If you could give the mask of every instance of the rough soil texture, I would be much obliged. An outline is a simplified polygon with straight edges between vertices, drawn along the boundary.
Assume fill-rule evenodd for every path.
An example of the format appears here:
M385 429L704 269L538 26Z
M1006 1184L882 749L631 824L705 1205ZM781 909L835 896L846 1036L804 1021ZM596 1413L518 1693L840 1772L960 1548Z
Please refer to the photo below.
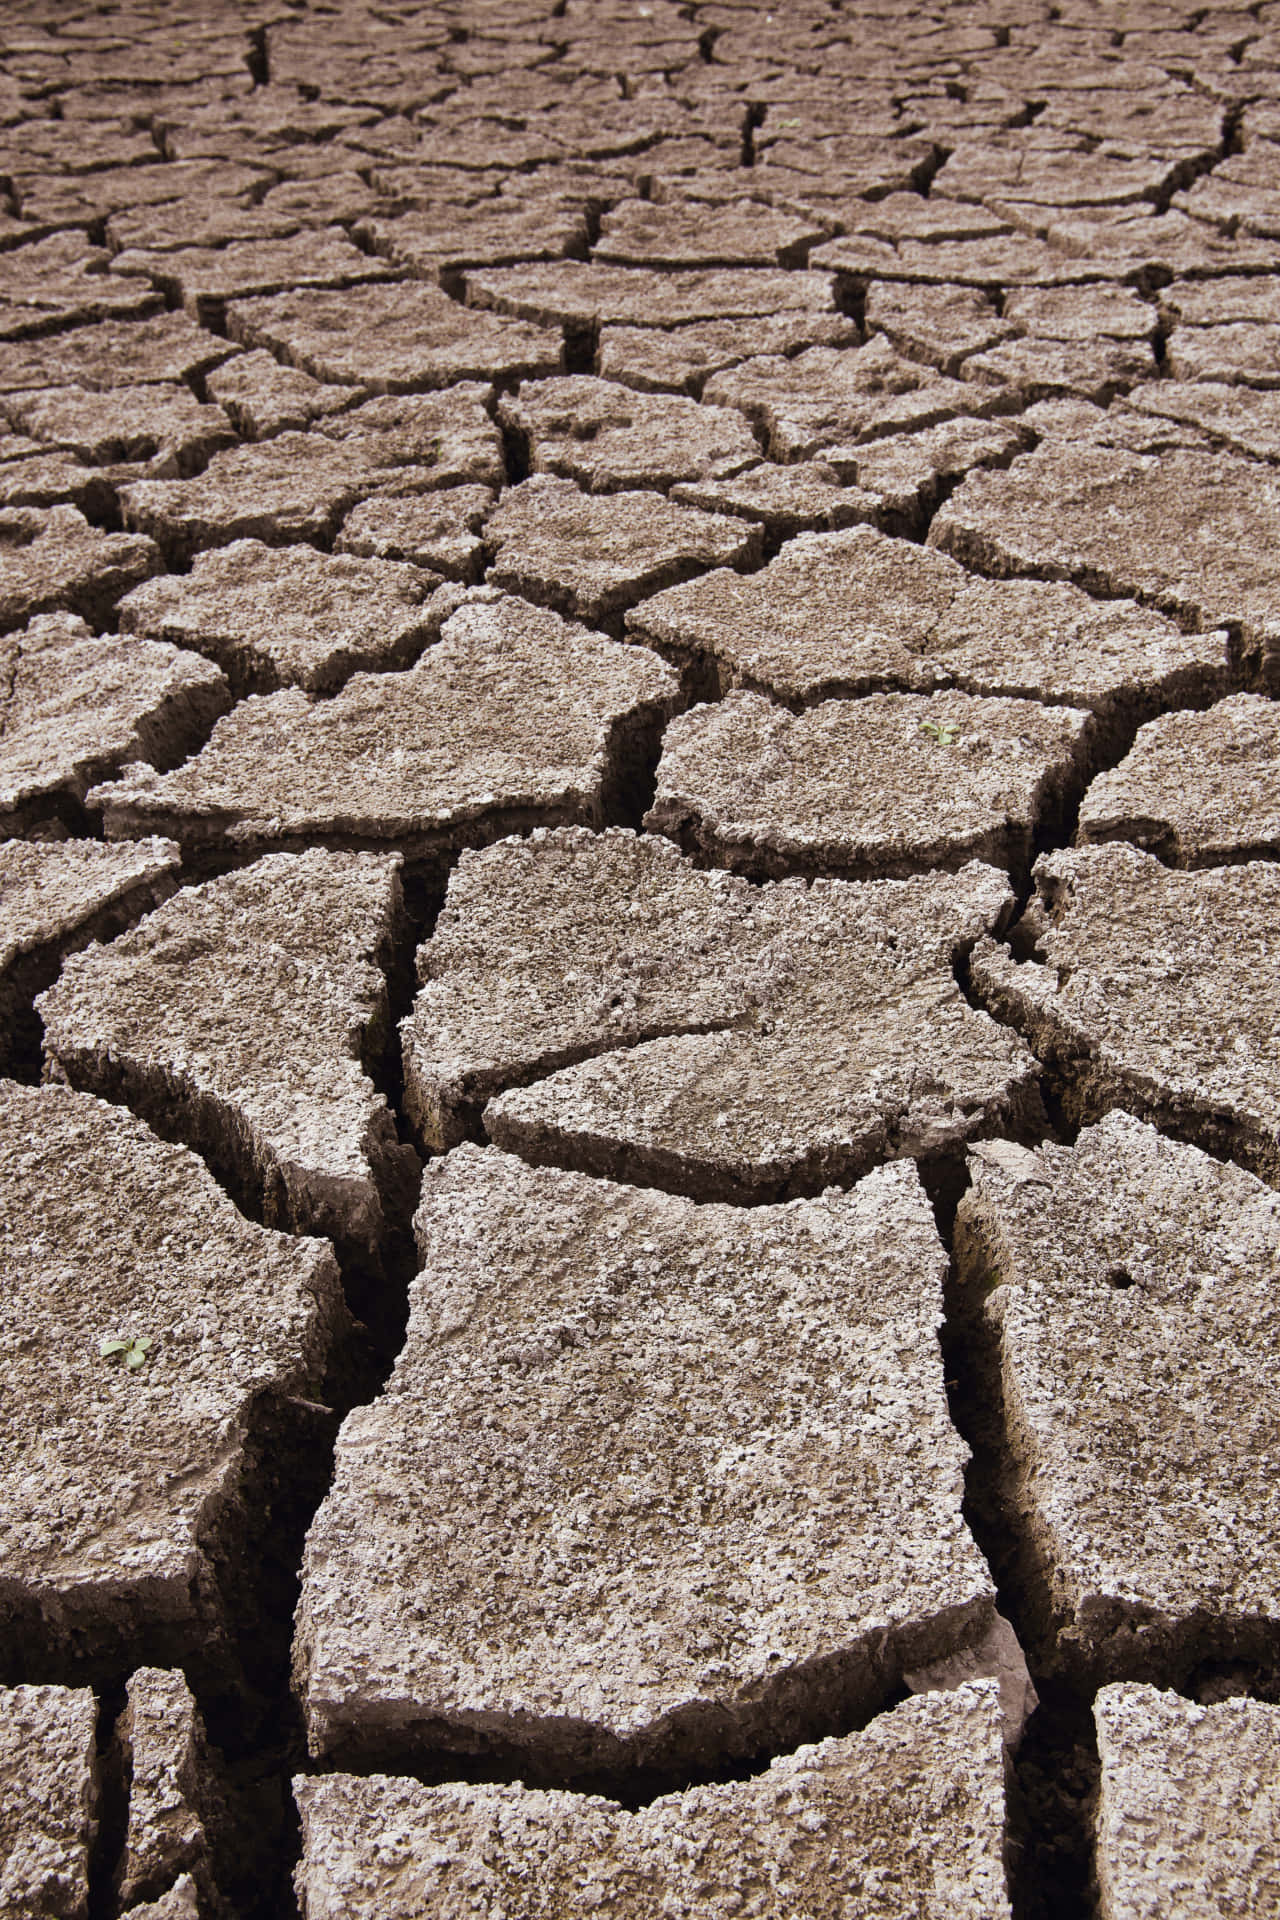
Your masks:
M1102 1770L1098 1818L1098 1874L1103 1920L1147 1920L1147 1916L1173 1911L1189 1920L1216 1920L1280 1900L1280 1708L1239 1697L1204 1707L1150 1686L1131 1683L1104 1687L1094 1705Z
M99 1777L96 1748L97 1707L92 1691L51 1685L27 1685L0 1689L0 1761L5 1788L0 1809L0 1913L8 1920L89 1920L89 1855L98 1827Z
M1004 1916L1017 1920L1169 1920L1276 1908L1277 1820L1263 1730L1280 1704L1275 1192L1280 1189L1280 21L1272 4L680 0L10 1L0 36L0 1482L0 1920L280 1920L380 1913Z
M343 1427L333 1486L310 1532L298 1620L297 1671L313 1753L339 1759L411 1748L427 1732L454 1751L508 1752L535 1778L758 1752L774 1727L830 1726L888 1693L901 1674L980 1636L993 1604L987 1569L960 1516L964 1449L947 1415L937 1337L945 1259L914 1167L881 1168L850 1192L774 1209L710 1208L465 1146L429 1170L415 1227L428 1284L414 1282L407 1342L381 1398ZM359 1525L370 1510L381 1515L376 1538Z
M956 1227L960 1283L982 1307L999 1365L1010 1452L1008 1498L1045 1615L1042 1627L1056 1658L1108 1674L1168 1672L1187 1680L1195 1663L1250 1653L1264 1666L1276 1666L1275 1524L1270 1468L1280 1436L1280 1399L1264 1384L1276 1334L1276 1276L1280 1268L1280 1197L1252 1175L1164 1137L1127 1113L1113 1112L1067 1148L1047 1145L1035 1153L1002 1145L976 1148Z
M994 1700L990 1684L900 1705L862 1733L802 1747L753 1780L661 1797L634 1813L597 1796L505 1786L424 1786L403 1778L335 1774L296 1781L304 1838L297 1888L305 1920L410 1920L419 1914L500 1916L517 1909L534 1920L602 1914L625 1920L651 1913L657 1900L674 1910L713 1915L800 1911L829 1920L904 1920L912 1914L945 1914L957 1920L1008 1920L1003 1864L1004 1792Z

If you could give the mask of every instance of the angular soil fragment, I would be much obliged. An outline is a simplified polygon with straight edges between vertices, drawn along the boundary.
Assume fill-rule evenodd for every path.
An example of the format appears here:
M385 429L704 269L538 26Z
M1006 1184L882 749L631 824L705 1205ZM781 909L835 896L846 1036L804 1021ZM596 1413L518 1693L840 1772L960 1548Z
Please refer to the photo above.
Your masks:
M0 1913L7 1920L89 1920L89 1858L98 1828L99 1782L96 1748L96 1704L92 1692L57 1686L19 1686L0 1690L0 1775L5 1783L0 1802Z
M1028 445L1025 422L958 416L934 426L860 443L852 448L828 450L826 456L846 480L854 480L880 498L880 525L913 540L922 539L929 519L954 482L978 466L1005 466Z
M1176 1913L1179 1920L1225 1920L1275 1909L1280 1899L1280 1706L1240 1697L1203 1707L1170 1692L1138 1684L1118 1684L1102 1689L1093 1707L1102 1767L1097 1817L1097 1870L1104 1920L1149 1920L1150 1916Z
M1058 1078L1065 1112L1071 1120L1093 1120L1117 1104L1280 1183L1280 1054L1277 1050L1273 939L1280 906L1280 867L1263 861L1191 874L1171 871L1146 852L1114 843L1044 855L1033 870L1038 892L1017 932L1021 946L1034 940L1036 957L1019 965L1008 951L983 940L973 955L970 978L985 1003L1022 1032Z
M552 473L573 480L593 493L637 487L666 489L676 482L732 474L760 460L760 448L745 421L733 410L702 404L683 395L646 393L588 376L570 376L522 386L518 395L499 402L499 420L526 443L532 473Z
M38 614L56 611L74 612L97 626L105 626L119 597L159 568L159 555L151 540L132 534L110 534L92 525L73 507L63 505L44 510L17 507L0 512L0 629L14 628Z
M1090 720L1077 710L1022 701L986 700L955 692L934 695L878 694L862 700L825 702L796 716L754 693L732 692L719 704L698 707L673 720L664 738L654 803L645 820L647 830L666 833L689 854L763 879L803 872L861 879L959 867L973 858L1026 875L1036 834L1058 825L1083 784Z
M1026 697L1092 709L1105 740L1120 739L1137 721L1170 702L1212 698L1230 685L1226 634L1184 635L1172 622L1131 602L1097 602L1071 586L1027 580L995 581L970 574L947 556L861 525L830 534L792 540L765 570L745 578L723 570L656 596L627 615L628 635L713 678L723 692L734 686L759 689L793 705L896 688L922 692L953 684L977 695Z
M1136 383L1153 379L1157 370L1150 343L1104 339L1062 341L1033 337L1006 340L966 361L961 373L964 380L1004 384L1028 402L1061 395L1077 395L1103 406Z
M958 415L1008 411L1008 403L995 387L990 392L949 378L899 355L882 336L846 351L817 346L789 359L761 357L715 375L703 388L704 401L743 411L764 437L770 458L789 463L844 449L893 431L925 428Z
M296 1888L305 1920L410 1920L426 1911L448 1920L463 1913L493 1920L510 1912L513 1898L536 1920L640 1919L656 1910L780 1916L804 1912L846 1920L899 1920L932 1911L944 1888L948 1920L1009 1920L1004 1868L1005 1799L990 1685L904 1703L852 1736L801 1748L753 1779L667 1795L634 1812L599 1797L510 1786L423 1786L414 1780L336 1774L294 1781L304 1838Z
M1137 843L1173 866L1195 868L1280 854L1280 714L1273 700L1243 693L1202 712L1172 713L1141 728L1125 761L1093 782L1081 806L1078 838L1081 845L1119 839Z
M698 873L660 842L614 834L555 833L526 845L507 842L459 865L434 937L418 957L424 988L404 1032L407 1110L433 1146L476 1129L480 1101L491 1137L526 1156L720 1199L776 1200L858 1177L880 1158L949 1154L966 1136L1036 1124L1040 1104L1031 1062L1021 1044L965 1004L952 973L953 959L1008 911L1007 883L989 867L870 886L831 882L758 889L719 873Z
M560 371L563 341L557 332L464 309L439 290L414 282L330 291L302 291L233 303L228 313L229 332L246 345L268 348L319 380L356 385L383 393L430 390L462 382L537 378Z
M1209 381L1191 382L1163 380L1141 385L1126 394L1125 407L1157 421L1165 419L1196 429L1211 443L1219 442L1231 451L1274 462L1280 460L1280 393L1256 391Z
M585 494L569 480L540 474L505 492L484 526L484 542L493 557L486 577L495 585L578 618L599 622L652 593L712 568L750 563L760 552L759 532L738 520L676 504L650 491L628 491L599 495Z
M154 532L173 564L182 565L195 551L246 536L277 546L299 541L327 542L355 503L382 490L425 491L465 483L496 484L503 475L501 438L486 410L487 388L471 383L434 396L385 396L328 419L311 432L288 432L258 444L238 447L216 454L203 474L184 482L144 481L122 489L119 501L127 521Z
M183 381L208 370L235 353L234 345L199 327L182 312L164 312L139 321L107 321L31 342L12 342L6 345L0 370L0 392L49 386L73 386L107 391L121 384Z
M456 205L415 209L394 218L373 217L359 222L355 230L358 238L378 255L420 277L452 286L461 271L483 266L505 266L521 260L549 260L586 253L588 238L586 221L580 207L486 201L463 211Z
M1022 573L1069 580L1103 594L1127 594L1204 625L1237 626L1268 687L1280 687L1280 472L1252 460L1174 447L1153 455L1052 438L1005 472L974 471L941 508L930 529L929 544L945 548L966 563L993 574Z
M734 476L682 483L672 488L672 497L680 502L758 522L778 541L802 531L833 530L851 525L874 521L882 506L879 496L855 487L841 486L835 468L817 461L788 466L763 463Z
M40 1028L30 1003L57 976L63 957L94 939L108 939L173 891L180 850L171 842L156 839L111 847L96 841L33 841L0 839L0 1073L38 1067Z
M647 651L622 647L553 613L479 587L445 623L439 640L404 674L356 674L332 699L313 704L298 689L249 698L219 722L205 750L165 778L135 767L91 795L111 839L151 832L164 819L184 848L238 853L323 842L335 846L398 847L410 860L438 863L460 849L541 823L605 822L613 808L630 805L633 784L656 755L658 733L675 706L678 684L672 671Z
M127 596L118 610L122 629L190 648L213 659L224 671L237 697L295 684L314 694L333 691L356 669L406 667L439 632L441 612L430 604L439 577L390 561L320 553L308 546L271 547L245 539L197 556L190 574L157 576Z
M836 308L832 275L771 269L717 269L663 273L612 265L569 261L472 272L465 277L468 303L545 325L559 325L574 333L594 334L605 324L672 328L686 323L773 315L795 310L831 313Z
M1129 1114L1114 1112L1080 1134L1074 1149L1048 1145L1031 1154L1002 1142L971 1154L973 1183L959 1206L956 1249L962 1283L982 1308L1000 1371L1009 1459L1002 1499L1019 1530L1027 1620L1045 1663L1093 1685L1118 1674L1193 1685L1199 1667L1246 1662L1274 1684L1280 1665L1280 1548L1272 1464L1280 1437L1280 1398L1273 1361L1280 1320L1280 1198L1251 1174L1163 1136Z
M335 1340L346 1324L336 1265L329 1247L272 1233L244 1219L194 1154L161 1142L133 1115L66 1088L4 1085L0 1085L0 1251L6 1276L7 1390L0 1408L0 1538L5 1566L0 1591L0 1654L11 1669L53 1665L105 1681L120 1679L142 1659L185 1668L195 1683L222 1689L238 1677L230 1642L232 1618L244 1619L259 1518L253 1461L263 1424L289 1418L289 1396L317 1397ZM134 1344L104 1355L105 1342Z
M420 1747L504 1755L540 1780L638 1765L693 1766L820 1734L884 1699L903 1670L981 1637L993 1612L990 1575L960 1515L965 1448L949 1421L937 1338L945 1257L915 1169L881 1168L853 1191L773 1209L709 1208L464 1146L429 1167L416 1224L424 1270L412 1287L407 1343L379 1400L348 1418L338 1440L334 1483L308 1535L294 1662L313 1754L397 1763Z
M17 834L64 815L74 820L91 785L134 761L172 766L205 739L217 716L230 706L230 691L222 673L209 662L169 645L118 634L93 635L75 616L48 614L34 620L23 630L0 637L0 833Z
M463 583L473 582L482 568L484 547L480 532L495 502L494 490L485 486L465 486L432 493L401 496L380 495L357 505L345 519L334 550L370 558L405 561Z
M361 395L360 389L325 384L296 369L282 366L270 353L264 350L238 353L208 375L205 383L209 396L225 410L238 431L250 440L260 440L286 430L303 431L315 421L350 407Z
M388 268L353 246L342 228L311 230L288 237L235 241L223 246L182 248L162 251L126 250L115 256L112 272L143 275L201 324L221 327L229 301L315 287L346 288L391 277Z
M800 310L732 319L687 323L674 328L605 325L600 332L595 371L604 378L645 390L683 391L698 397L711 373L761 354L786 355L811 346L856 346L860 337L856 324L842 314Z
M186 386L156 383L131 386L120 384L106 393L93 388L62 387L12 393L3 397L3 411L13 425L41 441L55 444L94 464L130 461L155 461L174 475L190 472L236 436L220 407L200 405Z
M388 1022L386 969L406 932L396 859L316 850L276 855L179 893L120 939L73 956L40 1002L50 1067L77 1087L131 1105L162 1132L197 1147L224 1179L274 1226L332 1237L344 1255L378 1271L380 1241L416 1172L416 1157L397 1143L394 1120L365 1070L379 1064Z
M229 1839L230 1813L201 1717L181 1671L143 1667L130 1678L126 1708L115 1728L115 1740L128 1790L128 1814L124 1848L114 1874L115 1895L123 1908L161 1897L188 1874L198 1891L200 1903L210 1917L224 1913L214 1871L214 1846Z
M604 215L592 259L609 264L678 270L732 267L803 267L810 248L828 237L830 229L761 204L746 201L714 208L701 204L655 204L646 200L624 200Z

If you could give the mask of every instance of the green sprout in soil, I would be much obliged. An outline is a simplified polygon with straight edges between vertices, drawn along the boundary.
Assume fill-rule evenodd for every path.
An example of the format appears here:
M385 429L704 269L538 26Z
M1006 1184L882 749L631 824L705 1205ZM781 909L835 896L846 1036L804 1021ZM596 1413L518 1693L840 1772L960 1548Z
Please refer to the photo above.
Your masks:
M127 1370L135 1372L142 1368L155 1341L151 1336L132 1336L125 1338L106 1338L100 1344L100 1356L117 1365L122 1359Z
M920 723L919 730L929 736L936 744L946 747L952 745L960 736L961 730L958 726L925 720Z

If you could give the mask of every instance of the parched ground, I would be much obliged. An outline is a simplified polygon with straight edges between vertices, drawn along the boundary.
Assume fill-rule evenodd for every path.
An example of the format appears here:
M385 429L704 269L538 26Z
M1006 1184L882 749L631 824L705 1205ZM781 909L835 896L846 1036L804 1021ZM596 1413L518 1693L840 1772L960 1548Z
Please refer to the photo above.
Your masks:
M1169 0L685 0L8 1L0 38L0 1920L1231 1920L1280 1912L1280 7Z

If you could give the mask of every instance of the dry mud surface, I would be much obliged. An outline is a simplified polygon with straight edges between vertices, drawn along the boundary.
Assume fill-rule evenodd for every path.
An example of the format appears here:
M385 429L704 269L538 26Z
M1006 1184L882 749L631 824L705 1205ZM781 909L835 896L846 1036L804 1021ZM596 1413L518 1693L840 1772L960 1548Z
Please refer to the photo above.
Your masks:
M10 0L0 43L0 1920L649 1920L1231 1920L1280 1908L1280 6L1065 0L440 0Z

